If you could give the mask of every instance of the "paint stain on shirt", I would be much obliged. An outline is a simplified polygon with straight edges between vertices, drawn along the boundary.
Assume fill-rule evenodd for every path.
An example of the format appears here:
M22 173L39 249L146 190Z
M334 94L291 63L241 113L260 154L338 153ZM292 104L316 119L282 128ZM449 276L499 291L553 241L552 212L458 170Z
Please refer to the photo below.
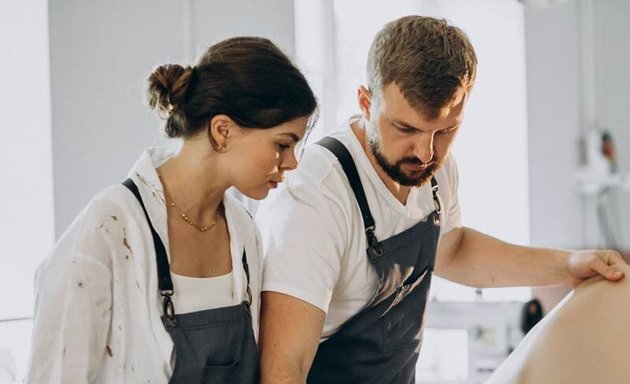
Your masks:
M127 237L124 237L123 240L123 245L128 249L130 253L133 253L128 242Z
M128 250L132 255L133 253L133 252L128 242L127 237L127 231L125 227L123 227L123 233L124 235L123 240L123 244Z
M106 351L109 356L109 357L113 357L113 353L109 345L106 346Z
M104 222L103 224L101 224L98 228L105 231L105 232L109 234L109 229L106 227L105 226Z

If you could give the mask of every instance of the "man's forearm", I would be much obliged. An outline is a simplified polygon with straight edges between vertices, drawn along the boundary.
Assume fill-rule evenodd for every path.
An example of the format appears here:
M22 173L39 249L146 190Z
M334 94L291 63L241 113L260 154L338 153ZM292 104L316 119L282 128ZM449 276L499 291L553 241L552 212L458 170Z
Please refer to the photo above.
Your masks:
M483 288L515 286L538 286L558 284L569 284L571 280L567 265L570 252L565 250L527 247L508 243L468 228L459 228L460 233L448 233L440 245L436 267L437 274L450 280L466 285Z

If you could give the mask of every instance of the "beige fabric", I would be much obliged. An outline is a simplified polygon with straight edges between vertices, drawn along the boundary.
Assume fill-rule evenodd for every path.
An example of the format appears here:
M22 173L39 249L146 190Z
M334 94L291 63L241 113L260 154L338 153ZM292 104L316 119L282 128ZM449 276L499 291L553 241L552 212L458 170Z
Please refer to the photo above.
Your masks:
M612 384L630 382L630 265L623 268L627 276L622 281L615 283L606 281L601 278L594 278L584 283L573 292L536 327L532 331L487 383L492 384L514 383L519 384L558 384L562 383L581 384L603 383Z

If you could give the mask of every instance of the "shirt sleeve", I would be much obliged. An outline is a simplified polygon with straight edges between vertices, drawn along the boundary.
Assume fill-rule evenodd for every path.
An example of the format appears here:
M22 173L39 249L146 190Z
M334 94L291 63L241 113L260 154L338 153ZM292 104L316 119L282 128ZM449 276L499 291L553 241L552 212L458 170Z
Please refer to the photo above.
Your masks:
M107 337L109 338L112 309L112 267L106 263L111 249L106 238L103 234L106 228L99 228L95 223L93 212L89 206L71 226L56 245L48 259L36 271L35 286L36 298L31 358L27 379L27 383L88 383L94 381L93 376L103 360L108 357Z
M262 291L273 291L289 295L307 302L327 312L334 288L340 275L346 232L342 210L328 198L314 191L318 188L305 188L293 189L286 187L279 191L276 196L263 204L256 213L263 241L264 266Z
M444 213L445 216L443 222L445 223L440 234L443 235L454 229L462 226L461 221L461 214L458 194L459 184L459 177L457 164L453 156L449 154L449 158L445 166L445 176L448 184L447 195L445 198L449 200Z

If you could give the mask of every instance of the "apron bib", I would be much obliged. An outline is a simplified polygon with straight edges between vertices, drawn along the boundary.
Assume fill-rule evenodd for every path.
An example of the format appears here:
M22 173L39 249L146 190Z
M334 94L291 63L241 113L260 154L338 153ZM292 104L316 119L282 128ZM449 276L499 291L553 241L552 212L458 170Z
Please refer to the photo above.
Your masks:
M307 380L308 384L363 383L384 383L407 384L415 383L415 369L422 342L424 315L435 259L439 235L440 203L437 195L438 187L434 177L431 181L435 210L412 227L387 239L379 241L374 234L375 223L370 211L354 162L346 147L336 139L328 137L316 143L330 150L339 160L348 178L363 218L368 245L367 256L378 277L378 287L371 301L358 313L343 324L336 333L319 345Z
M175 314L172 298L173 286L170 275L170 268L165 247L151 222L136 185L130 178L122 182L134 195L143 209L152 234L156 255L159 291L162 298L162 321L174 344L173 355L175 363L169 384L193 384L197 383L228 384L253 384L259 381L259 354L254 335L250 310L251 296L249 271L245 249L243 253L242 262L247 278L248 301L237 305L183 314Z

